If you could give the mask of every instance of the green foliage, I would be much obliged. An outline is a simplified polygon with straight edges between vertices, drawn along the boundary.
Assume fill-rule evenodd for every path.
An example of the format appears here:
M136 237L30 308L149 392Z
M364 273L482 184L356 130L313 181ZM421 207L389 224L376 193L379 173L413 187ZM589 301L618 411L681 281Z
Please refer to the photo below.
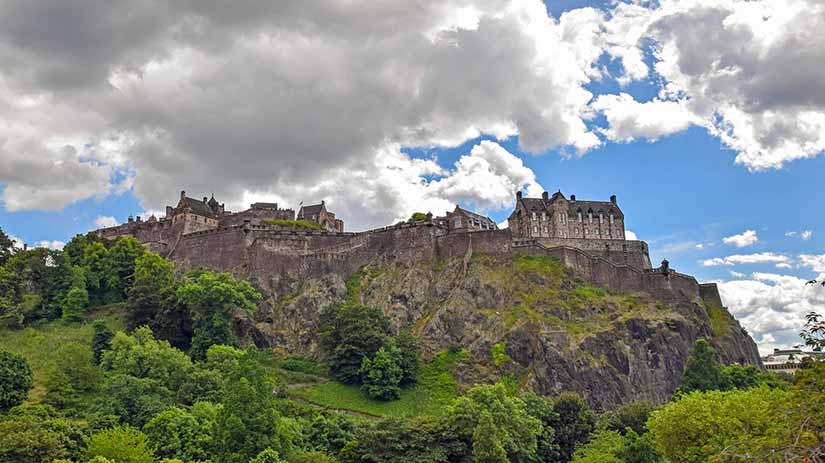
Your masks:
M9 259L15 251L15 243L0 227L0 267L4 265Z
M473 434L483 415L488 412L497 427L501 445L505 450L510 461L518 462L531 461L536 457L538 438L542 431L542 423L528 413L525 402L517 397L509 396L505 388L501 383L491 386L476 386L469 390L466 396L458 398L449 409L447 419L451 427L461 433L465 442L471 442Z
M0 415L0 462L17 463L33 463L50 462L55 459L80 457L80 450L79 446L84 430L80 424L56 416L55 410L50 407L39 406L35 407L17 407L13 409L6 415Z
M19 355L5 351L0 351L0 410L11 408L22 403L27 397L29 392L33 385L33 378L32 371L26 359Z
M549 423L555 431L555 444L558 448L557 455L554 461L566 462L570 460L577 445L587 442L591 434L595 429L596 418L589 406L578 394L569 392L559 395L554 401L554 411L557 417Z
M282 419L276 408L274 390L274 386L269 380L262 369L250 354L246 354L239 360L239 364L226 383L223 390L223 406L217 415L213 431L212 458L219 463L246 463L267 448L271 448L283 454L291 449L294 432L287 421Z
M47 390L44 402L59 408L70 408L77 407L85 395L95 391L99 388L102 377L101 371L95 366L91 349L86 345L78 343L68 343L57 349L52 359L52 363L47 371L45 386Z
M702 305L708 315L712 332L713 332L714 336L723 336L729 332L732 324L731 321L731 317L724 308L714 305L708 304L703 302Z
M187 375L193 368L191 360L186 354L179 350L174 348L166 341L155 339L150 329L146 327L141 327L134 331L131 336L119 331L112 340L110 349L104 353L101 364L104 369L114 374L130 375L135 377L152 379L170 390L177 390L187 379Z
M89 304L89 297L88 292L85 287L74 287L68 291L63 307L62 317L65 322L76 322L81 321Z
M555 462L559 455L559 448L556 442L556 432L553 425L558 423L559 419L558 415L555 411L553 401L529 392L520 396L526 405L529 414L540 421L542 425L542 431L537 437L537 450L536 455L538 460L544 462Z
M442 420L429 417L418 417L410 420L388 419L380 421L362 429L357 438L346 445L339 454L339 458L342 463L358 463L362 462L383 463L440 463L450 461L462 461L468 453L469 449L461 434Z
M136 328L143 325L151 325L158 314L169 310L170 306L175 305L174 268L171 262L153 253L147 252L136 259L134 272L133 283L128 293L129 308L128 317L128 323L131 328Z
M651 412L656 408L651 402L645 401L635 401L623 405L613 410L604 413L599 419L598 427L603 430L612 431L624 434L628 428L641 435L646 432L645 425Z
M421 221L427 220L427 215L426 213L418 212L414 212L406 222L409 223L413 223Z
M346 444L354 439L356 431L356 424L354 420L342 414L328 413L318 413L313 417L311 422L306 427L304 434L307 447L317 450L329 452L331 454L338 454Z
M361 376L359 371L365 357L371 358L386 343L386 339L390 332L389 319L378 309L346 305L339 309L323 314L321 338L321 344L330 365L330 374L337 380L347 384L355 384L360 382Z
M261 222L271 225L289 228L295 228L307 230L323 231L325 229L319 224L311 221L303 220L293 220L271 219L266 219Z
M146 435L140 431L129 426L118 426L92 434L86 441L86 453L89 458L102 457L117 463L151 463L155 460Z
M300 451L289 456L288 463L337 463L334 457L327 453L319 451Z
M199 402L190 411L182 408L172 408L155 415L143 428L158 457L165 458L175 458L185 461L208 460L211 446L211 431L216 419L219 407L209 403Z
M505 363L512 360L506 353L506 345L502 342L500 343L494 344L491 350L492 359L495 366L500 366Z
M175 397L172 391L165 387L157 380L150 378L142 378L122 374L107 377L104 387L104 394L95 408L99 415L112 415L120 418L122 422L140 428L155 415L175 405Z
M400 364L401 351L395 344L393 340L378 350L372 359L364 356L359 373L362 379L362 389L368 397L378 400L397 400L400 396L401 389L400 384L403 374Z
M278 367L285 370L319 376L323 376L327 374L327 370L325 367L314 360L299 356L290 356L279 362Z
M34 321L42 319L52 320L61 316L62 308L66 293L71 285L70 271L65 263L61 252L42 248L36 248L31 250L14 252L0 271L0 323L9 327L19 328Z
M744 455L751 455L751 461L781 461L781 453L769 458L770 450L790 445L794 438L794 432L799 429L798 424L793 422L788 412L794 408L795 399L789 391L760 387L746 390L694 392L683 395L677 400L652 413L647 425L654 443L672 463L697 463L711 461L745 461ZM757 458L761 454L765 459Z
M742 366L737 364L722 367L722 390L741 389L747 389L764 385L775 388L787 388L790 383L784 380L776 374L768 371L763 371L753 365Z
M509 463L506 452L500 441L499 430L493 423L492 417L490 413L484 412L481 417L473 435L473 454L475 463Z
M92 328L93 326L94 333L92 337L91 346L93 354L93 360L96 365L101 363L103 352L111 348L111 340L113 339L114 335L103 320L94 320Z
M267 448L259 453L256 457L249 461L249 463L286 463L286 461L280 458L278 452L270 448Z
M720 390L724 388L722 369L715 351L705 339L698 339L686 363L684 372L678 392L683 393L688 393L694 391Z
M251 314L255 310L257 301L261 299L261 295L246 281L238 281L230 273L221 273L203 272L189 279L178 287L176 293L178 300L188 309L193 325L193 336L191 352L194 359L204 359L209 345L220 344L230 345L234 344L235 338L230 321L231 317L237 309Z
M602 431L595 434L589 442L577 448L573 455L572 463L625 463L618 455L624 448L624 437L619 433L615 431Z
M419 375L420 355L420 350L416 338L408 331L403 331L395 336L393 340L399 350L398 364L402 371L402 375L400 383L401 386L408 386L416 383Z

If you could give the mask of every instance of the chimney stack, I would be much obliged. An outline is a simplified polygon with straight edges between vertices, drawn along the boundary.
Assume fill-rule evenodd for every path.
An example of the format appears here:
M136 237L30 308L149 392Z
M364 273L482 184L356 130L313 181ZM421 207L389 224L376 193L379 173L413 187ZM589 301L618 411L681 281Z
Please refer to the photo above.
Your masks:
M522 192L517 190L516 195L517 200L521 200L522 198Z
M182 200L184 199L186 194L185 190L182 190L180 194L180 199Z
M615 194L610 197L610 202L615 205L616 205L617 201L617 198Z
M576 201L576 197L575 195L571 195L570 197L570 201Z
M549 199L549 193L546 191L545 190L542 194L542 199L546 201Z

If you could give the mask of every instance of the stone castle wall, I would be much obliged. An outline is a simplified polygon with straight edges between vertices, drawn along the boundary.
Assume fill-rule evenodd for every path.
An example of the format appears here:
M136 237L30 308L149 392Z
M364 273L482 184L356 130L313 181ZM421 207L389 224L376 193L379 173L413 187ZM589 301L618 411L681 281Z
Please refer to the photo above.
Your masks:
M715 284L700 285L693 277L669 270L651 269L646 243L637 241L555 239L551 240L513 240L508 229L468 233L449 233L446 229L424 222L415 224L402 224L362 233L300 231L265 225L246 225L198 232L181 237L168 256L183 268L208 268L255 280L267 279L274 275L288 275L295 278L319 277L332 272L347 276L376 259L434 260L452 257L465 257L477 253L502 256L521 252L555 257L582 275L593 285L624 292L643 291L665 301L706 301L722 306L721 299Z

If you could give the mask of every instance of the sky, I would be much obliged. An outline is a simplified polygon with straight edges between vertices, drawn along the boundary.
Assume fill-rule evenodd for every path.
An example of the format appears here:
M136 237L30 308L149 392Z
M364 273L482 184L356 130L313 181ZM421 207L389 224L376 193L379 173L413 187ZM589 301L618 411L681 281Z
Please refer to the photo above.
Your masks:
M415 2L339 0L252 0L235 4L214 0L80 0L76 2L9 0L0 3L0 227L23 243L58 248L76 234L125 221L128 216L158 214L185 189L191 197L214 196L236 211L255 201L270 201L293 207L322 200L354 231L383 226L422 210L439 214L459 204L505 222L518 189L532 196L559 190L582 199L605 200L616 193L630 233L649 243L654 263L667 258L675 269L719 284L724 301L765 352L797 343L806 312L825 309L825 288L804 285L809 279L825 279L825 186L825 51L817 34L825 27L825 5L819 0L547 0L424 0Z

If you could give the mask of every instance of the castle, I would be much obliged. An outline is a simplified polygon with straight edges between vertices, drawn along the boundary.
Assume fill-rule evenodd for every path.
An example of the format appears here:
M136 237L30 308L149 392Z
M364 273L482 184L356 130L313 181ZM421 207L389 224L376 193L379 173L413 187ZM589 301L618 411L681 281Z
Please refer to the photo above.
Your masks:
M474 253L497 255L528 253L554 256L580 273L592 284L618 291L645 291L663 300L692 300L722 306L716 284L699 284L693 277L676 272L664 261L659 268L652 268L647 243L625 239L624 216L614 195L607 201L580 201L572 194L568 200L561 192L530 199L516 192L514 209L508 219L508 229L499 229L493 220L459 207L439 218L429 214L422 220L359 232L344 232L343 221L326 209L325 202L300 208L297 218L320 224L320 230L309 230L291 222L296 218L295 212L272 203L255 203L243 212L230 213L215 198L196 200L183 192L176 207L167 207L165 218L131 219L125 224L95 231L103 237L133 236L153 251L172 260L181 268L207 268L234 273L238 276L261 281L281 274L304 279L332 273L349 275L376 259L437 259L455 257L467 259Z

